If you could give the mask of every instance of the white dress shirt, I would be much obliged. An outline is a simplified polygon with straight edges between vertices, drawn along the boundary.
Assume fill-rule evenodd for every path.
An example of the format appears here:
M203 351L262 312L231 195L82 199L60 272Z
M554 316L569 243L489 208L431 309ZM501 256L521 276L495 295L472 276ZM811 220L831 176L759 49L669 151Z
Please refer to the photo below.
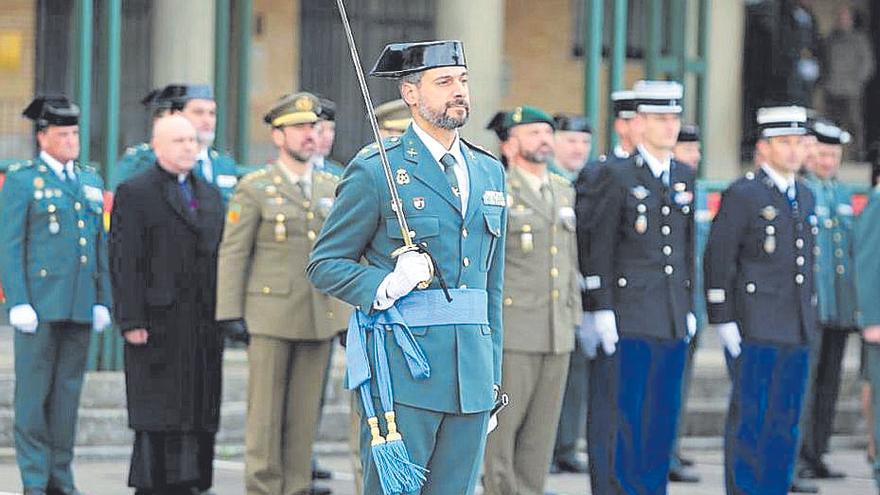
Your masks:
M76 178L72 160L64 164L59 161L44 151L41 150L40 157L53 171L62 181L67 180L64 173L65 169L71 177Z
M444 172L444 166L440 163L440 159L446 154L450 152L457 162L453 169L457 179L460 196L462 217L466 214L469 195L469 177L465 160L461 148L460 138L457 130L453 142L450 148L446 149L440 142L435 139L413 122L412 127L416 134L424 144L434 159L438 167Z
M645 161L653 174L656 178L660 179L663 173L665 172L669 173L671 164L671 153L663 160L660 159L652 155L642 146L638 145L638 151Z

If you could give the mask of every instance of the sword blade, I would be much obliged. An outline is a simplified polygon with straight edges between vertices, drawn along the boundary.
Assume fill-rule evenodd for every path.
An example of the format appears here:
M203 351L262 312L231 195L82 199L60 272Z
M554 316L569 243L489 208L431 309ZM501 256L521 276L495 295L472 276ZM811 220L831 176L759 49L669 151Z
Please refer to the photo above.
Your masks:
M375 141L379 150L380 159L386 182L392 201L392 208L397 218L405 246L410 248L413 244L409 228L403 210L403 205L400 199L386 151L383 147L377 119L375 115L373 103L368 88L348 17L343 0L336 0L357 78L365 105L367 117L372 129Z

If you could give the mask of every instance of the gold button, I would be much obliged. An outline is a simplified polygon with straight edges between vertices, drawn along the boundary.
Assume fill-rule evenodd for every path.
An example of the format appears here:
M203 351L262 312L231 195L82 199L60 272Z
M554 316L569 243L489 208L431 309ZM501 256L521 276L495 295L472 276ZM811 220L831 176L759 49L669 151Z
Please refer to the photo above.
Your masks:
M842 237L840 233L835 233L833 236L833 240L838 243L842 241Z
M466 268L467 267L470 265L470 261L468 257L464 257L463 260L463 264Z
M56 205L52 204L50 204L47 209L49 213L52 213L56 212L57 208Z
M765 227L765 231L767 235L774 235L776 231L774 226L772 225L768 225Z
M307 232L307 238L310 240L315 240L316 238L316 234L315 232L310 230L310 231Z
M803 248L804 244L804 242L802 238L797 238L795 244L798 249L799 249Z
M804 280L804 275L800 273L798 273L797 275L796 273L795 280L796 284L801 285L803 284Z
M664 255L669 256L672 254L672 247L668 245L664 245L666 246L663 246L662 251Z
M554 267L552 269L551 267L550 273L551 277L556 278L559 276L559 272L558 268Z
M80 260L81 264L86 264L88 260L87 256L83 256L85 255L81 256L80 255Z
M531 229L531 225L527 224L522 226L522 232L527 233L531 232L532 228Z
M82 220L78 220L77 224L78 228L83 229L85 226L85 222Z
M833 228L834 224L832 220L830 219L826 219L824 223L824 225L826 229L830 229Z
M640 213L644 213L647 211L647 207L643 204L638 204L637 207L637 211Z
M558 254L558 250L557 246L551 246L550 248L550 252L553 256L554 255Z
M411 230L409 231L409 235L411 238L415 238L416 236L416 232L415 230Z
M753 283L748 283L746 286L746 292L750 294L755 292L756 288L756 285Z
M512 298L508 297L504 299L504 305L506 306L510 306L514 303L513 302Z
M78 242L80 246L86 246L87 242L87 241L84 237L80 237Z
M82 207L81 203L79 202L75 202L74 205L75 210L80 210Z
M665 265L664 267L664 271L667 275L671 275L674 271L674 270L673 266L669 265Z
M664 216L668 216L670 213L670 207L665 205L661 207L661 214Z
M327 318L331 318L330 319L334 318L334 313L332 311L328 311L327 314Z
M805 262L805 258L802 256L798 256L796 259L796 264L799 266L803 266Z
M304 201L302 204L304 208L310 208L311 206L311 205L310 201Z
M307 219L310 220L314 219L315 217L314 213L310 211L310 212L307 213L306 216Z
M467 238L468 236L468 230L465 228L463 228L461 232L461 234L463 238Z
M844 254L843 250L838 248L838 249L835 250L835 257L840 258L842 258Z
M666 225L664 225L661 227L661 231L662 235L667 236L671 233L671 229L670 226Z
M843 265L837 265L836 270L837 274L842 275L845 273L845 269Z
M286 215L278 213L275 218L276 220L276 222L284 222L285 220L285 216Z
M42 277L46 277L48 273L46 269L45 270L44 268L39 270L39 276Z
M690 213L690 206L686 205L682 207L682 213L686 215Z
M271 288L267 286L264 286L262 289L262 293L265 294L270 294L271 292Z
M618 286L622 288L626 287L628 282L626 278L622 277L621 276L618 280Z
M551 293L551 295L552 299L556 300L559 299L560 293L561 292L557 289L553 289Z

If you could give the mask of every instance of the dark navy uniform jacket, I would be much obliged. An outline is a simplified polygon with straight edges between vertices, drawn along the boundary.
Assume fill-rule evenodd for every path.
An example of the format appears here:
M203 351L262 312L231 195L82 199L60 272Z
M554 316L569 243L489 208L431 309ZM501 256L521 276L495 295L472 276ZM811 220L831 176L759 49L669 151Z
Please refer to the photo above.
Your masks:
M709 323L737 322L745 342L772 344L802 345L812 339L816 331L816 302L814 280L814 249L817 230L814 197L805 181L798 179L796 185L797 210L793 210L785 196L763 169L736 181L724 192L719 211L712 224L704 258L704 270Z
M614 309L617 316L618 330L622 337L644 337L664 339L682 338L686 336L686 314L692 310L691 286L693 269L693 222L694 172L687 166L672 159L668 187L654 175L644 158L637 154L625 160L607 163L598 168L586 187L586 204L589 235L586 262L585 284L587 292L586 310L591 311ZM583 206L579 205L578 214L583 213Z

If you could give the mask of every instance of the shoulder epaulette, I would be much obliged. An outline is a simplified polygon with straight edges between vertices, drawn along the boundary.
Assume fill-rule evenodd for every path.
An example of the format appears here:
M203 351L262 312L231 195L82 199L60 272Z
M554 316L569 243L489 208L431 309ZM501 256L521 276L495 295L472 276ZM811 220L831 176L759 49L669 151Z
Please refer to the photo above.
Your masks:
M7 173L11 173L30 168L34 165L34 160L27 160L25 161L13 163L8 166L6 170Z
M550 172L549 174L550 180L554 181L560 185L569 186L571 185L571 181L568 179L554 172Z
M470 142L463 138L460 140L465 143L469 147L490 157L497 161L498 159L492 152L481 146Z
M263 168L249 173L243 176L238 182L243 185L248 184L253 181L265 176L268 172L267 168Z
M358 152L357 156L360 158L369 158L379 153L378 143L374 142L365 146ZM383 144L385 151L390 150L400 145L401 141L399 137L394 136L383 139Z
M313 172L313 173L322 180L326 180L336 182L340 181L340 177L335 174L321 170L317 170Z

